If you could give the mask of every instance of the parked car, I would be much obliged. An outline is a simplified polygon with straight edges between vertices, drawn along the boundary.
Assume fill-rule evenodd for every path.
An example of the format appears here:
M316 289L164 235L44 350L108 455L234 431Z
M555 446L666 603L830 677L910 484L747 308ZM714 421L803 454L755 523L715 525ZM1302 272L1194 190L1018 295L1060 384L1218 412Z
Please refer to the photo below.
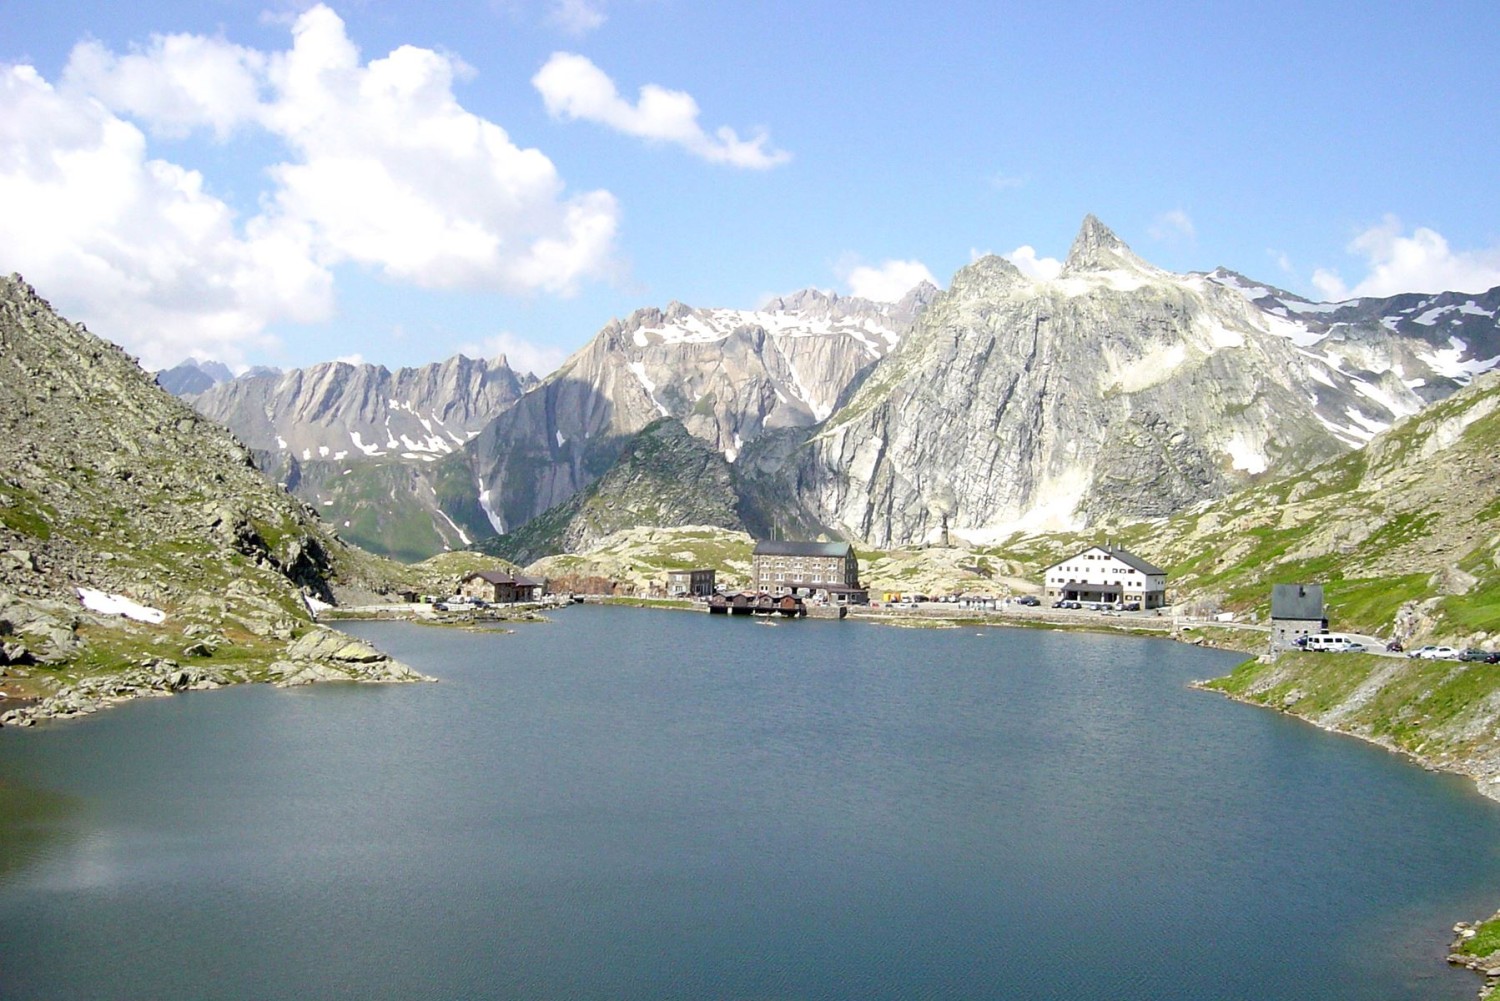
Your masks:
M1124 604L1123 609L1125 611L1141 611L1141 604L1138 602L1129 602Z
M1040 599L1031 595L1026 595L1017 599L1018 604L1030 607L1035 607L1041 604Z
M1363 645L1351 640L1347 636L1327 634L1310 635L1305 645L1306 650L1316 652L1354 652L1364 650Z
M1402 643L1399 640L1393 639L1386 644L1385 649L1390 652L1403 652L1404 648Z
M1468 662L1491 663L1500 663L1500 653L1495 653L1476 648L1470 648L1465 650L1460 654L1459 659Z
M1441 659L1457 659L1460 655L1460 651L1450 646L1440 645L1426 645L1407 655L1411 658L1436 660Z

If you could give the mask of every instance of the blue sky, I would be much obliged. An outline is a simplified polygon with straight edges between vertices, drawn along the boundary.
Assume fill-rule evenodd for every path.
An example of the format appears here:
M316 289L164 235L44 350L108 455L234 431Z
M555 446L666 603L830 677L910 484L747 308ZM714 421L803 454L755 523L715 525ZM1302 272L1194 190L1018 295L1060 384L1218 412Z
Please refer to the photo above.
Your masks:
M501 352L542 375L611 319L645 305L748 306L807 286L893 298L925 273L941 284L979 253L1001 253L1042 274L1057 266L1085 213L1095 213L1146 259L1177 272L1225 266L1318 300L1401 291L1482 290L1500 283L1496 135L1500 135L1500 4L1279 4L949 3L944 5L690 2L686 0L466 0L447 4L159 2L0 2L0 270L20 272L63 312L159 367L189 356L290 367L346 356L394 366Z

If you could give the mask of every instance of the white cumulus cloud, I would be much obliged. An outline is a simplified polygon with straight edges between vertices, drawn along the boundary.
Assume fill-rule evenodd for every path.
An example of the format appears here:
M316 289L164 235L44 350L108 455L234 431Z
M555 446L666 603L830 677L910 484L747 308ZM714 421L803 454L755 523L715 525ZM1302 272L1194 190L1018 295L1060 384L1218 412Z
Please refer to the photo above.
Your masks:
M336 14L318 6L297 19L292 50L271 59L269 77L277 97L263 115L269 129L283 137L297 158L274 167L276 213L287 221L312 227L327 255L379 268L391 277L429 288L498 288L512 292L571 293L582 279L602 276L608 269L619 212L613 196L601 190L567 198L553 163L538 150L516 147L502 128L461 108L453 94L453 78L467 69L447 55L406 45L364 65Z
M1023 245L1003 256L1012 263L1024 274L1036 279L1045 280L1055 279L1062 272L1063 262L1055 258L1039 257L1034 247L1027 245Z
M96 41L84 41L73 48L63 77L66 89L96 97L113 110L144 122L155 135L181 137L200 127L208 127L221 139L259 115L266 60L265 54L217 39L181 34L154 37L149 47L122 56L115 54Z
M1317 269L1311 278L1318 291L1331 302L1366 296L1381 297L1407 292L1483 292L1500 284L1500 247L1468 251L1454 251L1443 236L1430 228L1418 227L1408 237L1398 217L1387 215L1381 223L1362 232L1346 248L1350 253L1364 258L1367 274L1352 286L1348 286L1336 270Z
M169 34L120 56L91 41L78 44L57 87L28 65L0 67L0 258L81 317L157 365L210 353L236 364L247 347L269 344L265 329L279 321L312 322L331 316L335 267L351 262L416 287L571 295L583 281L610 277L620 209L609 191L569 193L551 161L541 151L518 147L500 126L462 108L454 94L454 82L472 72L455 57L410 45L365 63L337 14L318 4L295 18L289 50L258 52L215 38ZM240 217L203 176L153 155L147 136L181 138L201 130L229 143L245 132L274 146L254 216Z
M878 302L897 302L921 282L938 283L926 265L916 260L889 260L877 266L862 265L849 269L846 280L851 296Z
M73 319L82 319L141 355L151 367L173 364L190 354L238 363L245 347L270 346L264 328L279 320L311 322L326 318L332 311L332 275L312 256L306 233L257 219L241 227L226 203L206 191L202 175L147 155L147 139L138 127L108 112L100 103L54 89L30 66L0 66L0 257L9 269L18 270Z
M741 139L733 128L723 126L710 135L699 122L700 107L690 94L650 83L641 87L638 101L633 104L621 96L613 80L585 56L560 51L553 54L532 79L549 114L558 119L590 121L634 137L676 145L707 161L748 169L767 169L789 162L791 154L771 147L769 138L763 131L748 139Z

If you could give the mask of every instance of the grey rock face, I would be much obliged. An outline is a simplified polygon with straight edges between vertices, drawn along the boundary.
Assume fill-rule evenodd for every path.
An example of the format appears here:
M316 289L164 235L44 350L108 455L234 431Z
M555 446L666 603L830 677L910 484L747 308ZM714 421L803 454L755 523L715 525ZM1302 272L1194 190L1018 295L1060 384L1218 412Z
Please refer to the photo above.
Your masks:
M743 530L732 469L726 458L671 418L659 418L626 443L619 459L608 472L573 497L527 523L518 532L485 542L479 548L524 566L550 554L585 552L614 532L643 526L690 525Z
M922 285L897 304L883 304L807 291L773 301L758 311L694 309L675 302L664 309L645 309L610 324L536 389L488 425L466 453L481 505L494 531L509 532L578 492L609 470L628 437L662 417L673 417L732 463L744 447L764 433L781 428L808 427L828 416L873 362L886 355L937 290Z
M1034 281L1000 258L984 258L959 273L892 353L875 367L852 400L817 431L782 474L808 511L841 534L881 546L932 540L944 527L977 542L1018 529L1056 529L1163 515L1231 490L1270 468L1287 473L1340 453L1423 404L1395 372L1348 371L1314 348L1319 337L1267 313L1236 291L1202 276L1175 276L1144 263L1092 216L1086 221L1058 279Z
M198 412L229 427L252 448L283 453L300 460L399 457L426 459L452 454L477 433L484 423L517 400L531 382L511 370L503 358L492 362L458 355L440 363L391 371L378 365L331 362L281 373L249 375L222 383L189 399Z
M1407 293L1383 298L1367 297L1336 303L1315 303L1279 289L1256 282L1221 267L1205 277L1236 291L1269 314L1297 324L1319 339L1318 346L1332 362L1352 371L1392 373L1426 402L1442 399L1473 380L1475 376L1500 367L1500 287L1481 292Z
M232 378L232 374L221 363L201 363L190 358L171 369L156 372L157 383L168 392L180 397L204 392L222 381Z

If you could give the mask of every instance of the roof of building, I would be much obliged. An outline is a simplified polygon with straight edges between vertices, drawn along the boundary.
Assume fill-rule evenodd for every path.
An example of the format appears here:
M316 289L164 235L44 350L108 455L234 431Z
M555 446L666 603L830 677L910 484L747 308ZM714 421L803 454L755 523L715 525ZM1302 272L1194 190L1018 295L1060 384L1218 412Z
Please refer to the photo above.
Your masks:
M847 542L824 542L761 540L755 544L753 555L794 556L815 557L847 557L853 555L852 545Z
M1324 618L1323 586L1316 584L1274 584L1272 590L1272 606L1271 615L1273 619L1310 620L1320 620Z
M492 584L508 584L525 587L539 587L545 585L544 581L513 574L500 570L471 572L463 578L463 582L478 578Z
M717 572L712 568L697 568L693 569L667 570L668 576L702 574L712 574Z
M1056 566L1096 549L1100 550L1117 559L1133 569L1148 575L1165 575L1166 571L1148 562L1123 548L1106 543L1106 544L1091 546L1074 554L1065 560L1059 562Z

